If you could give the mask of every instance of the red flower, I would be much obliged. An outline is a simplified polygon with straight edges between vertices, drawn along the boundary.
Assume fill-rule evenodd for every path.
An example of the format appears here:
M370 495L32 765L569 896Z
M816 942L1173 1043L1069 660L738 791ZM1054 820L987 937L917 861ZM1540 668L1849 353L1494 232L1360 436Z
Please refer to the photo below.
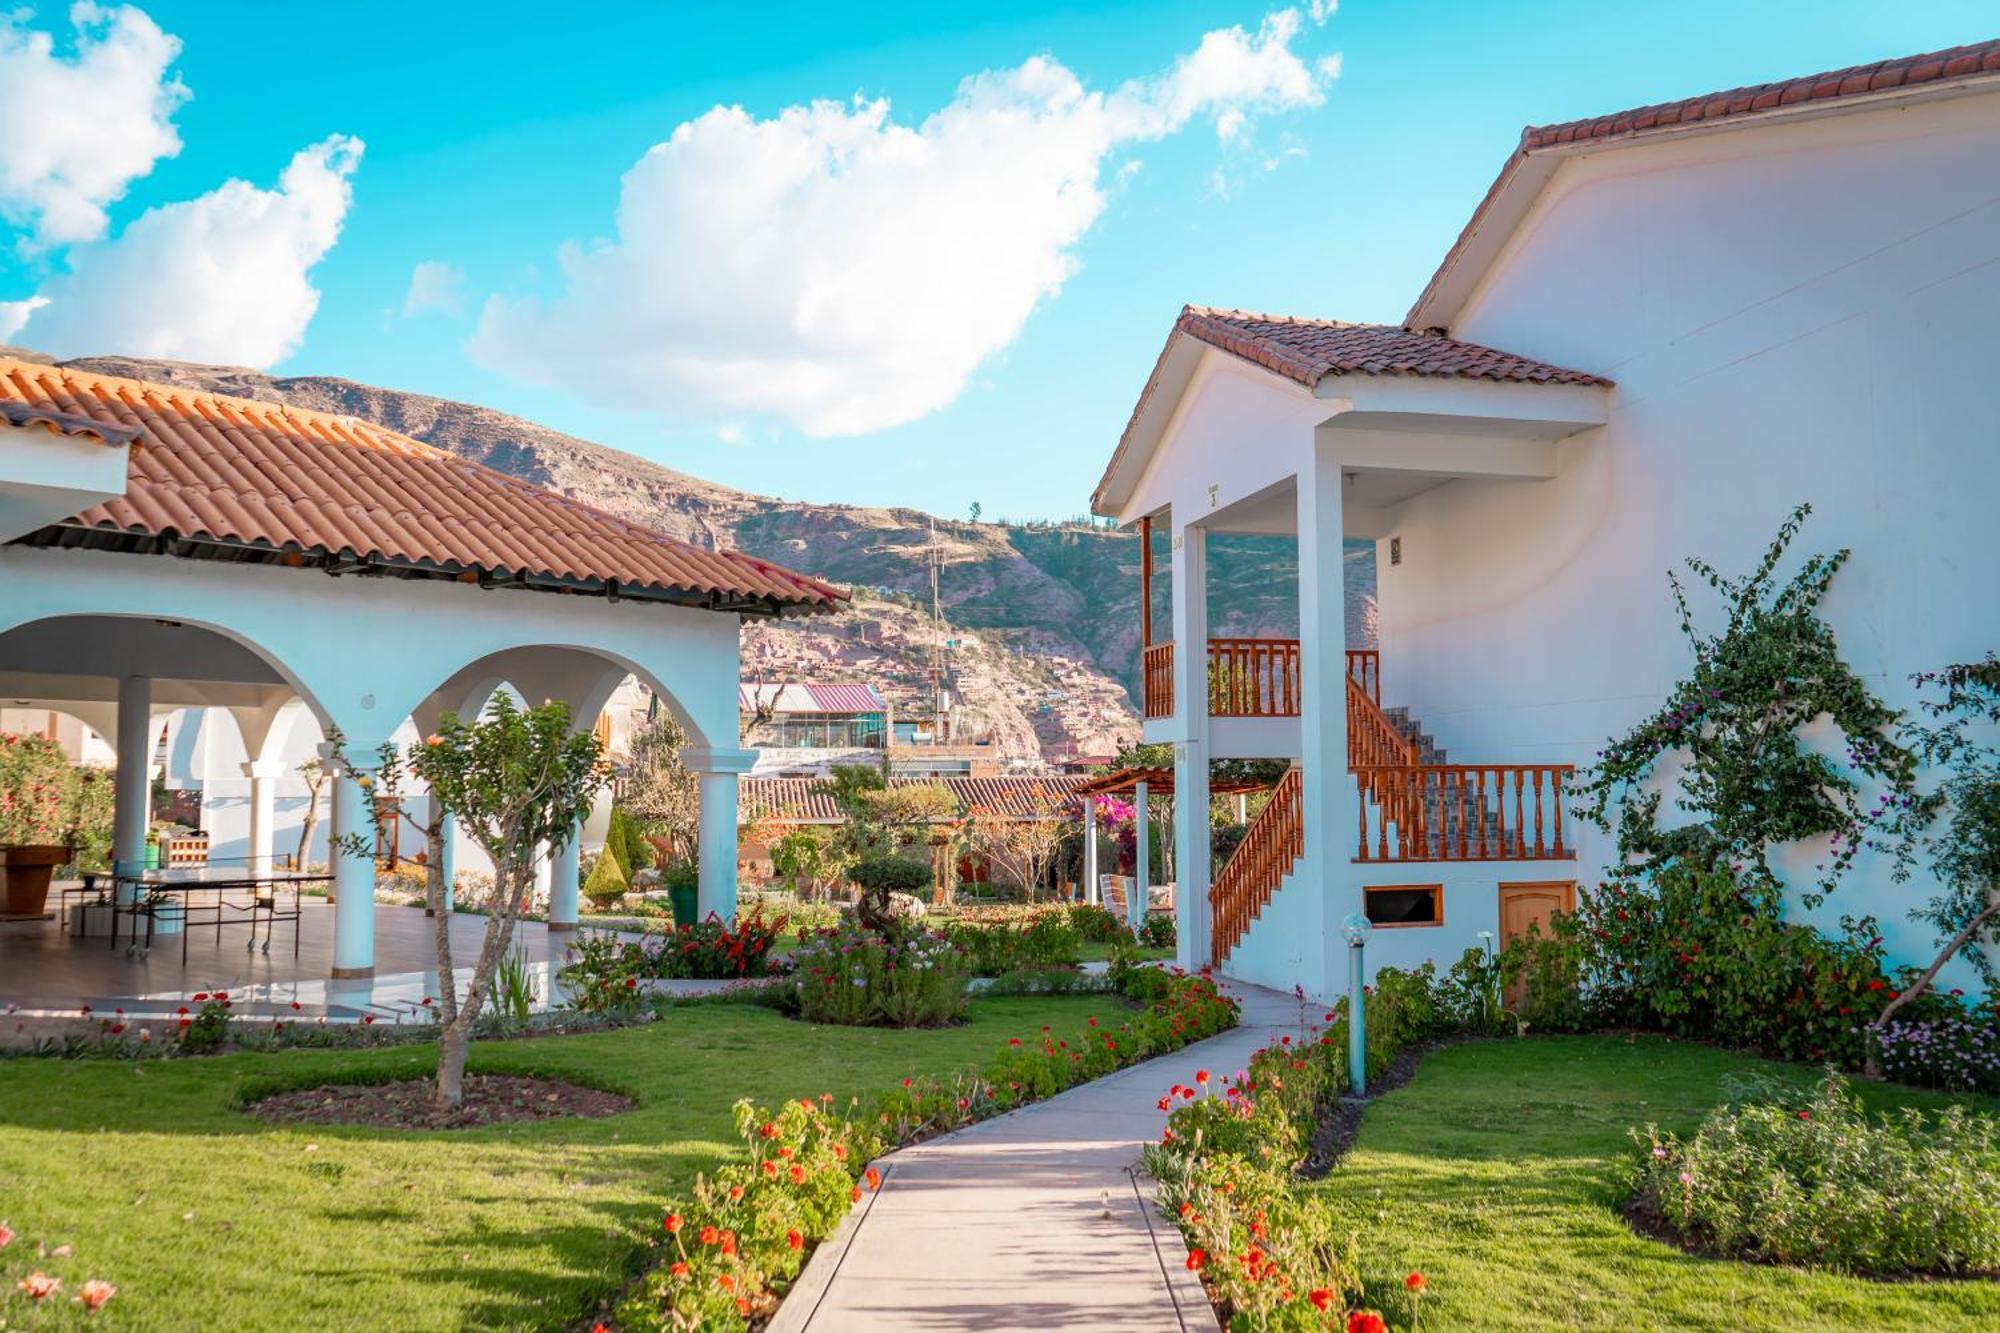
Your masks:
M793 1184L801 1184L807 1179L807 1170L801 1165L795 1164L790 1168L789 1177Z
M1210 1072L1204 1069L1197 1071L1195 1078L1198 1085L1206 1085L1210 1080Z
M1308 1299L1315 1309L1323 1312L1332 1308L1335 1300L1334 1294L1331 1290L1323 1288L1317 1288L1308 1293Z
M700 1242L704 1245L712 1245L718 1242L720 1233L713 1225L707 1225L702 1228L698 1237Z
M775 1178L778 1172L778 1168L776 1160L771 1160L767 1159L762 1164L763 1174L769 1177Z
M1802 1121L1809 1121L1811 1117L1809 1110L1800 1110L1797 1114L1797 1118Z
M862 1190L857 1186L851 1190L851 1202L856 1203L860 1202L862 1195Z
M1206 1261L1205 1251L1197 1248L1190 1251L1186 1261L1186 1267L1191 1271L1200 1272Z
M879 1190L882 1178L880 1172L875 1167L869 1167L864 1173L864 1178L867 1188L871 1191Z
M364 1025L372 1025L375 1020L375 1016L371 1014L364 1015L362 1020Z
M1427 1282L1424 1276L1420 1271L1409 1273L1405 1280L1406 1289L1413 1293L1423 1293L1427 1287Z
M197 992L192 995L192 1001L196 1003L201 1003L206 1001L210 998L207 992Z
M737 1252L737 1241L735 1233L729 1229L721 1232L720 1243L720 1252L725 1256L734 1256Z
M1387 1333L1387 1325L1381 1315L1374 1311L1355 1311L1349 1315L1346 1327L1348 1333Z
M678 1233L683 1227L683 1218L677 1214L669 1214L663 1220L664 1229L670 1233Z
M55 1293L61 1286L61 1279L38 1271L22 1279L17 1283L17 1287L24 1292L33 1300L38 1302Z
M744 1191L742 1186L738 1185L732 1185L729 1190L729 1197L731 1201L738 1201L742 1198Z
M609 1326L599 1321L592 1326L591 1333L610 1333Z
M736 1282L734 1276L728 1273L717 1274L717 1282L723 1291L734 1291Z
M802 1250L804 1239L800 1231L792 1228L787 1234L786 1240L789 1248L794 1251Z
M690 1270L689 1265L684 1261L677 1261L670 1266L670 1273L675 1277L683 1277L687 1276Z

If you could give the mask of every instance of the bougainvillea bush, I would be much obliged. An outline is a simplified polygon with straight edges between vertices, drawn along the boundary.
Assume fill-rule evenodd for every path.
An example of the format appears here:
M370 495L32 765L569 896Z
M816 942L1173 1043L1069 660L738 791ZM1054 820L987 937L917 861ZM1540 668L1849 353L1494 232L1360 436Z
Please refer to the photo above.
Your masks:
M1954 1106L1932 1116L1907 1108L1891 1116L1869 1116L1839 1074L1830 1072L1808 1097L1762 1090L1746 1103L1718 1108L1686 1141L1652 1128L1633 1135L1643 1149L1634 1182L1640 1200L1666 1227L1692 1243L1725 1254L1875 1276L2000 1274L2000 1119Z
M66 845L74 848L74 865L79 869L107 869L111 837L113 786L111 774L104 769L72 765L58 744L43 737L0 733L0 845Z
M560 974L577 1008L590 1010L623 1004L635 996L644 980L689 978L720 980L768 976L779 969L772 950L790 920L782 915L767 920L759 909L739 918L733 928L714 914L701 923L649 934L643 941L625 940L609 932L583 932L570 944L567 963Z
M613 1321L619 1330L743 1330L768 1318L818 1242L830 1236L850 1206L885 1184L882 1170L871 1162L885 1150L971 1124L1118 1068L1213 1035L1235 1024L1237 1007L1204 978L1163 974L1142 979L1129 973L1120 979L1129 995L1148 997L1144 1010L1119 1020L1091 1018L1078 1032L1029 1034L1012 1039L983 1070L950 1077L907 1078L871 1099L835 1108L829 1094L801 1098L774 1111L739 1102L737 1114L745 1149L739 1159L697 1180L689 1197L669 1202L649 1240L654 1262L620 1302Z

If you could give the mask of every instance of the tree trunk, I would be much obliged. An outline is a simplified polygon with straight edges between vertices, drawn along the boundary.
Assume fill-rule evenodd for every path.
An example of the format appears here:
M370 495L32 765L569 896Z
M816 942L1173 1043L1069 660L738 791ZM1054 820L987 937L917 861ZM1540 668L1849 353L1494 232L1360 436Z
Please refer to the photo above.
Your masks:
M512 933L522 897L531 883L532 867L529 859L501 860L495 867L495 900L489 907L486 934L463 1005L441 1035L436 1100L441 1106L454 1107L462 1103L464 1069L478 1017L500 961L511 944ZM510 836L502 838L505 846L516 840Z
M434 920L434 943L441 994L437 998L439 1023L448 1027L455 1021L458 1010L456 981L450 941L450 925L453 914L446 906L443 870L444 822L449 816L434 799L432 820L425 830L427 843L426 901Z
M308 800L303 811L300 840L294 868L302 873L308 869L313 837L317 826L319 810L319 787L315 784L309 784Z
M2000 899L1991 899L1987 907L1973 918L1944 948L1921 977L1897 996L1868 1027L1868 1041L1863 1074L1872 1079L1883 1078L1880 1060L1880 1037L1890 1019L1897 1011L1929 989L1937 973L1982 927L1988 920L2000 915Z

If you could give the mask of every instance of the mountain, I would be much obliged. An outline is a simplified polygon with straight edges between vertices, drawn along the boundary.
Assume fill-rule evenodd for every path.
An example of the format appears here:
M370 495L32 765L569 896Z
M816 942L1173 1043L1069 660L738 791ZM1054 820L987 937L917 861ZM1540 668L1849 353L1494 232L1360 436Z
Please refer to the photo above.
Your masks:
M934 634L928 612L933 544L943 552L938 585L962 735L989 735L1011 759L1111 753L1139 734L1133 697L1138 649L1138 542L1134 535L1083 524L994 524L941 519L913 509L803 503L738 491L488 408L326 376L275 377L244 369L102 355L58 364L360 417L703 547L738 549L856 589L852 608L834 616L745 625L745 674L764 679L859 679L881 687L903 715L921 715ZM1294 562L1288 539L1219 536L1210 543L1212 630L1218 634L1295 634ZM1351 560L1350 641L1372 639L1372 553ZM1165 573L1156 580L1156 608L1165 638ZM1165 539L1156 537L1158 565L1166 569Z

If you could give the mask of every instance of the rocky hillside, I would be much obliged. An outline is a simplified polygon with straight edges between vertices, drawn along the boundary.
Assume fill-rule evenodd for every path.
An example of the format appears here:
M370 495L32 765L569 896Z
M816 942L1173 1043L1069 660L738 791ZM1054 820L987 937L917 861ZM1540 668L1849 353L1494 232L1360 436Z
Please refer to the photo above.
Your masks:
M754 626L745 636L745 667L770 679L868 679L905 709L922 697L932 635L927 614L931 533L945 550L941 595L948 621L955 690L973 724L1013 757L1109 752L1138 735L1132 696L1138 641L1138 543L1133 535L1080 525L1001 525L939 519L911 509L801 503L734 490L492 409L325 376L272 377L249 369L98 356L66 363L86 369L358 416L699 545L740 549L857 589L853 610L841 616ZM1295 627L1290 543L1258 538L1221 538L1210 555L1214 633L1288 633ZM1350 639L1371 637L1373 563L1352 559Z

